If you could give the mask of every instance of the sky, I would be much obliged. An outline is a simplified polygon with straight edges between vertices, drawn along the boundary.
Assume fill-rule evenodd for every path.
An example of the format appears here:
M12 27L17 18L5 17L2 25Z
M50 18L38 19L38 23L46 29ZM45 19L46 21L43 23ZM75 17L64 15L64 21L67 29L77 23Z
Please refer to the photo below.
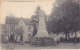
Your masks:
M11 2L7 1L1 2L0 9L1 10L0 14L1 12L0 17L1 21L0 19L0 24L4 24L5 18L7 16L13 15L14 16L20 18L20 17L27 18L31 18L32 14L33 16L35 11L36 11L36 7L39 6L40 6L43 11L44 9L44 11L48 16L51 12L51 9L54 7L52 7L54 2L56 1L54 0L36 0L32 2Z

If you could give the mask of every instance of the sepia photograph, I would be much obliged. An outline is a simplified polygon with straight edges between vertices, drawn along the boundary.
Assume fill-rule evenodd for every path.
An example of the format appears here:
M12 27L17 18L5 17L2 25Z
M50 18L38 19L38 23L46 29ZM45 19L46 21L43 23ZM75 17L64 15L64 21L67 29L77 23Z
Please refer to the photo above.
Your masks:
M42 50L47 49L80 49L80 0L5 0L0 2L0 49L3 50L24 50L35 49L33 50L38 49L36 50L40 49L44 49Z

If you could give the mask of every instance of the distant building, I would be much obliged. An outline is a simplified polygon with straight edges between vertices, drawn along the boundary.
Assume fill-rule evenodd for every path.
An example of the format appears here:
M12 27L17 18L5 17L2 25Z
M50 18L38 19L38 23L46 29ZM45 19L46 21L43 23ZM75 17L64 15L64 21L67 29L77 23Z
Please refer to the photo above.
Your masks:
M31 19L25 19L21 17L21 18L10 17L6 17L5 21L5 25L7 25L7 32L9 39L13 34L16 41L29 41L30 38L28 37L32 36L33 31L33 27L31 21ZM21 28L21 29L20 30L20 28ZM21 32L21 30L22 30L22 31Z
M7 28L7 25L3 24L0 24L0 42L3 43L7 42L8 40Z

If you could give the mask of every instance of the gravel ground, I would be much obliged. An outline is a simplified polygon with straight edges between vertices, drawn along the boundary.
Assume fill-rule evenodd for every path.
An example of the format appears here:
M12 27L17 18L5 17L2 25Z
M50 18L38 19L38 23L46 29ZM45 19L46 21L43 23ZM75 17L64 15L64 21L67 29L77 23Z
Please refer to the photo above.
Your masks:
M8 50L16 50L20 49L18 50L23 49L21 50L26 49L80 49L80 43L75 44L73 43L61 43L57 45L49 46L36 46L28 44L27 43L23 45L10 43L8 44L3 44L2 43L1 48Z

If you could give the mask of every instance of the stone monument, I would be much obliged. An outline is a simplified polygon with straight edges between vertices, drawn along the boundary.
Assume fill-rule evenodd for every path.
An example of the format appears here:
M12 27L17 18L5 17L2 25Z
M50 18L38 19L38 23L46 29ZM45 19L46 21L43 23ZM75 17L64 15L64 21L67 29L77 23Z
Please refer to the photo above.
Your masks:
M37 34L35 35L31 41L31 44L40 45L38 46L49 45L53 45L53 40L54 42L53 38L50 37L46 29L45 16L45 14L43 10L39 10L39 22Z
M43 10L39 10L39 22L38 31L36 35L34 36L37 37L49 37L49 35L46 29L45 18L45 14Z

